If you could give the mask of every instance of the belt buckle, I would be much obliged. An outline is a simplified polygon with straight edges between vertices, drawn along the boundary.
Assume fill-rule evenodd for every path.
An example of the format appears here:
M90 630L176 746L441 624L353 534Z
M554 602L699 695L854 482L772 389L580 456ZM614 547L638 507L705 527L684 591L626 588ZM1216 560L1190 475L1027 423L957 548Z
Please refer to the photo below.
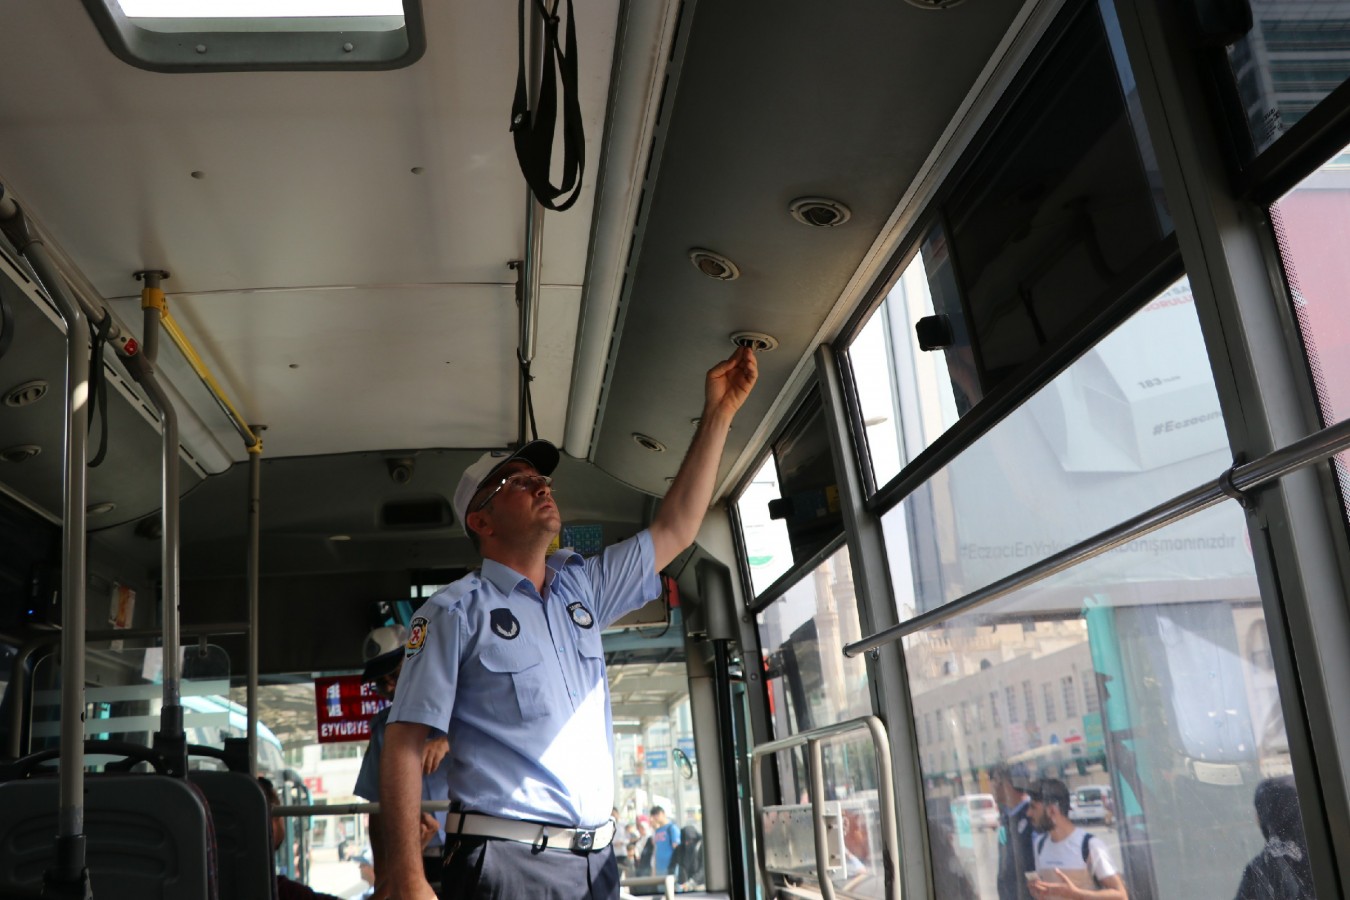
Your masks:
M590 851L593 847L595 840L596 832L592 830L575 829L570 849L574 851Z

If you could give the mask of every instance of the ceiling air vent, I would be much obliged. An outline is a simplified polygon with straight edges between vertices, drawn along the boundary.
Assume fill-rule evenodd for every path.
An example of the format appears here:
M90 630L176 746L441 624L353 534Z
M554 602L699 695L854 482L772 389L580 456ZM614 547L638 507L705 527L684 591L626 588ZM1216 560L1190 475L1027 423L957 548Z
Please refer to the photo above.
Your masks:
M779 345L778 340L772 336L767 334L747 331L733 333L730 337L731 341L738 347L748 347L757 352L766 352L776 349Z
M713 251L702 248L694 248L689 251L689 257L694 266L703 274L716 280L725 281L735 280L740 274L738 267L726 257Z
M30 444L11 446L0 451L0 461L8 463L20 463L38 456L41 452L41 446Z
M33 380L19 385L13 388L4 395L4 405L17 408L27 406L41 399L48 392L48 383L43 380Z
M448 502L441 496L390 501L382 506L380 520L383 527L404 529L448 527L453 522Z
M116 503L109 501L105 501L89 505L86 509L86 514L91 517L105 515L112 512L116 509Z
M638 445L651 452L665 452L666 446L662 443L647 435L639 433L633 433L632 438Z
M907 0L911 5L922 9L931 10L937 10L950 8L958 5L965 0Z
M793 218L805 225L818 228L828 228L838 226L849 220L851 212L847 206L836 201L821 197L802 197L790 203L789 211Z

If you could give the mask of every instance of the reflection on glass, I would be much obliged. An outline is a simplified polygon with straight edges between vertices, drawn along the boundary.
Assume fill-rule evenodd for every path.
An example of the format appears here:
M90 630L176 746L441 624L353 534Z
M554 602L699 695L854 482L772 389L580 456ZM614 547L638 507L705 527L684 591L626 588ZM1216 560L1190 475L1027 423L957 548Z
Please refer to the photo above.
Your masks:
M1270 212L1284 264L1290 294L1325 426L1350 417L1350 318L1346 304L1346 285L1350 284L1350 260L1343 251L1350 233L1350 148L1346 148L1274 204ZM1335 465L1346 514L1350 519L1350 457L1343 453L1336 456ZM1350 20L1345 25L1350 35Z
M1251 0L1250 7L1254 26L1228 47L1228 60L1251 140L1251 156L1261 153L1350 76L1350 4L1340 2L1294 2L1286 0Z
M771 455L765 462L737 501L737 508L753 591L757 596L793 565L793 554L787 527L784 521L772 519L769 512L769 503L781 497L775 461Z
M848 551L842 547L757 616L774 735L777 739L872 713L865 660L845 658L840 648L861 633ZM841 897L882 897L884 892L875 756L869 735L864 731L823 742L825 797L832 815L840 816L843 845L838 866L829 875ZM766 831L764 838L772 869L801 875L815 870L814 842L808 833L792 834L785 815ZM804 747L776 754L781 804L790 809L809 810L809 780Z
M1231 454L1188 283L1184 278L1163 292L884 516L882 523L900 618L905 619L950 601L1052 555L1127 518L1210 479L1231 464ZM1241 521L1228 531L1213 532L1188 519L1174 532L1182 543L1175 547L1155 537L1137 540L1115 551L1167 570L1203 562L1214 570L1245 571L1249 555Z
M1298 819L1294 790L1260 787L1290 775L1292 768L1255 572L1244 541L1229 554L1210 553L1194 534L1242 534L1244 518L1236 504L1224 504L1149 536L1150 550L1110 552L952 621L906 638L905 654L916 718L937 722L931 737L921 728L920 753L935 868L938 852L952 856L976 898L1002 898L996 883L1007 820L988 830L977 808L986 795L996 795L1007 809L1025 799L997 789L990 776L1003 765L1021 787L1043 778L1057 779L1066 786L1067 824L1094 834L1121 874L1131 898L1233 897L1249 866L1275 868L1270 854L1287 853L1306 862L1307 846L1288 827L1259 824L1263 792L1274 792L1268 821ZM959 710L989 698L997 712L967 733ZM1281 843L1270 849L1267 839L1278 830Z
M941 230L935 228L847 351L866 437L874 484L882 486L955 423L959 417L979 396L973 360ZM952 331L953 344L943 352L920 350L914 326L921 320L935 316L933 293L944 299L943 317ZM958 391L952 382L957 377L965 386Z

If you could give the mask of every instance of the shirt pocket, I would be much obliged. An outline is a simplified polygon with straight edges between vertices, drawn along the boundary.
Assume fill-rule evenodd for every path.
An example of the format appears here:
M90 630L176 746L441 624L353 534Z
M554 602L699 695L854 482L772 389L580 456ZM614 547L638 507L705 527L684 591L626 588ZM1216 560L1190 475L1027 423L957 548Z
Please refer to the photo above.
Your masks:
M480 656L480 661L485 669L510 680L516 698L521 721L528 721L538 719L546 715L548 711L545 695L544 675L540 657L534 649L523 645L518 647L507 644L488 647Z
M598 631L578 629L576 643L579 660L579 671L583 680L582 689L583 697L605 681L605 668L603 642Z

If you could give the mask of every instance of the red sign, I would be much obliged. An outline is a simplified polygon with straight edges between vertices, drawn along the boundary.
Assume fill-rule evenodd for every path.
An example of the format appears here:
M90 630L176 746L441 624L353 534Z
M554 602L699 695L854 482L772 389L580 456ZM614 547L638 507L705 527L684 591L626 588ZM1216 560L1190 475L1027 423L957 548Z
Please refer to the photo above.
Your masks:
M370 738L369 719L388 704L375 691L372 685L362 684L359 674L315 679L318 743L366 741Z

